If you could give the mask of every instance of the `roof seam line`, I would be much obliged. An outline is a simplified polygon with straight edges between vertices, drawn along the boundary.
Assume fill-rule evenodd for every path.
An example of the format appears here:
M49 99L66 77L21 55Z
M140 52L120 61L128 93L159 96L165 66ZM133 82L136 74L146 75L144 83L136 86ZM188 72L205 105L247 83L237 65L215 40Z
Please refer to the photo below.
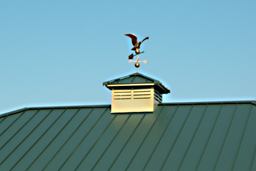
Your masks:
M169 152L168 153L168 154L163 164L162 163L162 168L161 166L160 170L163 170L165 164L167 160L168 159L171 152L176 143L179 136L183 129L185 124L187 121L188 117L189 117L194 106L195 105L192 105L190 110L183 124L182 125L182 126L173 144Z
M53 110L53 108L44 118L35 128L35 129L34 128L31 132L24 140L37 128L50 114ZM11 170L18 164L16 163L20 163L19 162L23 157L25 155L22 155L22 156L13 166L10 170ZM23 141L20 143L21 144ZM29 150L28 149L28 151L29 151ZM25 153L26 155L26 152Z
M8 117L3 117L3 118L2 120L0 116L1 122L0 120L0 124Z
M17 161L13 167L14 168L22 159L34 146L36 144L48 130L49 129L50 129L50 127L56 122L53 122L51 126L49 126L49 127L43 134L43 135L41 135L37 141L24 153L26 154L23 154L21 158ZM54 110L53 108L52 111L50 113ZM58 117L59 118L61 115Z
M219 160L219 158L222 152L223 147L226 141L227 137L229 133L230 128L233 122L234 117L236 114L238 104L237 104L233 115L230 123L226 134L225 137L224 141L221 148L216 162L213 170L215 170Z
M129 170L127 169L131 166L130 165L133 161L139 150L144 143L145 140L149 134L152 128L156 122L159 118L161 111L165 108L163 105L162 109L158 112L158 115L154 122L151 126L146 135L142 141L139 147L136 151L136 152L133 156L131 161L129 163L125 170Z
M149 158L146 163L143 169L144 171L145 169L152 157L155 151L162 139L165 134L165 131L166 133L168 126L169 128L169 125L173 119L179 107L179 104L176 109L175 110L175 111L172 116L172 117L168 123L165 129L157 143Z
M32 147L24 154L24 156L27 152L28 153L29 150L30 152L30 149L34 147L35 144L45 135L48 131L55 123L55 121L56 123L58 119L65 113L67 109L65 109L61 114L52 124L43 134L34 144L33 146L30 146ZM38 158L42 152L32 161L32 163L28 166L29 167L24 170L28 170L34 163Z
M131 83L134 81L137 76L135 76L131 81Z
M32 117L31 115L31 118L30 118L22 125L20 129L15 132L15 134L13 134L11 138L8 138L10 139L6 142L4 142L6 143L2 145L0 149L1 150L13 137L18 134L19 131L32 119L36 114L37 112L38 114L38 111L34 113ZM0 164L1 164L4 162L2 161ZM24 113L23 112L23 114L24 114ZM16 121L16 120L15 119L15 121Z
M20 129L6 142L0 149L1 151L2 147L3 149L5 145L9 143L10 140L11 142L11 140L14 136L18 134L18 131L19 133L21 129L23 129L26 124L38 113L38 111L34 114L33 115ZM0 164L0 165L14 152L12 151L16 151L15 150L20 144L19 142L18 146L17 146L4 158Z
M11 155L24 141L32 134L34 130L38 128L38 127L45 119L49 114L49 113L37 124L25 138L20 142L18 146L16 146L12 152L9 154ZM35 116L36 114L39 113L40 110L38 110L38 112L36 112ZM12 169L13 168L9 169L12 170ZM9 155L8 156L9 158Z
M222 107L221 105L217 118L216 116L216 119L211 131L207 141L202 153L196 168L195 170L198 170L198 168L200 164L202 157L204 154L204 153L209 141L213 131L216 125L216 123L222 110L223 105L222 103Z
M129 137L128 139L122 148L113 162L108 170L109 171L112 167L116 161L123 150L126 146L130 140L132 136L137 129L140 124L144 118L146 114L145 112L143 116L144 117L142 117L137 125L130 136Z
M252 168L256 154L256 148L254 154L251 164L250 169L251 171L252 169Z
M89 135L89 134L97 124L106 112L107 111L107 107L104 112L102 114L98 119L96 122L88 132L85 137L86 137ZM88 153L89 155L89 153L88 151L87 153L82 159L76 167L75 170L77 170L86 157ZM84 139L80 142L84 141L85 138Z
M6 128L0 135L1 137L3 135L5 131L9 129L19 118L25 113L25 109L23 112L21 112L20 116L19 116ZM7 118L7 115L6 116ZM1 149L1 148L0 147L0 149Z
M251 104L250 112L249 112L247 120L243 131L242 137L240 141L238 149L236 155L233 165L231 170L234 170L234 167L239 153L240 149L244 136L245 131L248 125L247 125L252 112L252 107L253 107Z
M79 143L76 147L72 152L63 163L58 170L62 170L61 169L66 163L69 159L74 153L80 145L85 138L86 136L87 138L88 132L84 137ZM83 123L84 125L84 122L91 114L95 108L93 108L80 124L78 127L79 128Z
M63 147L73 134L73 132L70 137L69 135L69 137L63 144L60 148L54 155L46 164L42 170L45 170L46 167L47 169L47 167L52 160L58 153L61 149ZM73 113L73 116L61 130L60 133L66 126L66 125L70 124L68 123L71 122L72 119L78 114L81 109L80 107L74 115ZM75 128L74 133L76 130ZM57 133L57 135L56 138L58 135Z
M252 168L256 154L256 148L254 154L251 164L250 169L251 171L252 169Z
M189 146L188 146L186 151L180 164L178 170L180 170L180 166L181 167L183 162L190 147L193 141L198 129L200 126L202 121L205 116L205 114L208 108L208 103L207 106L205 109L203 114L197 127L189 144Z
M255 159L256 153L256 147L254 153L253 157L250 168L251 171L252 169L252 167Z
M130 114L128 118L127 118L122 126L118 131L111 141L107 147L101 155L100 157L94 165L91 170L95 170L94 169L99 161L100 161L103 156L110 146L120 132L126 124L127 122L131 116ZM78 167L75 169L76 170Z
M97 139L90 149L87 153L83 158L81 162L84 160L94 147L101 138L111 124L113 122L117 115L114 115L114 116L107 126L101 134Z
M62 131L71 121L76 115L80 109L77 109L77 110L73 115L68 121L59 131L50 142L51 143L47 143L49 144L43 149L43 151L39 154L38 159L39 157L40 156L44 153L44 152L52 143L59 135ZM44 170L46 166L42 169L43 170Z
M87 118L91 112L91 110L87 115L77 127L71 135L65 142L61 147L55 154L52 158L51 161L50 161L45 165L49 165L50 163L57 155L67 143L72 137L76 131L77 131ZM82 109L81 107L80 110Z

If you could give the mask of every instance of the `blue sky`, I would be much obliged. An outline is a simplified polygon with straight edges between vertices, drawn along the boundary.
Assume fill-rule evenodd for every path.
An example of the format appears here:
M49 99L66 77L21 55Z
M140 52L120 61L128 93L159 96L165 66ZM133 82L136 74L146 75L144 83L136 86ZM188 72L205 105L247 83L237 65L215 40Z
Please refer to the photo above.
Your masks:
M103 82L137 72L134 65L128 63L128 57L131 53L132 44L129 38L123 35L127 33L135 33L140 41L148 35L149 39L142 44L141 49L146 52L140 56L140 60L148 60L148 64L141 64L139 72L150 77L157 79L173 92L164 96L163 102L225 101L244 100L256 100L256 81L255 77L256 69L256 1L137 1L133 0L127 1L34 1L14 1L0 1L0 114L25 107L40 106L89 105L111 103L110 91L102 86Z

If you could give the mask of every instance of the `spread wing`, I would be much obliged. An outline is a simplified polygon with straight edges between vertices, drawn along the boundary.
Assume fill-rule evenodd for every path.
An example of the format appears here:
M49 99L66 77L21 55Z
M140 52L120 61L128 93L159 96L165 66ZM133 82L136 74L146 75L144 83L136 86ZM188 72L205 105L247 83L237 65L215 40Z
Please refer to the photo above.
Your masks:
M133 34L124 34L127 36L131 38L132 39L132 43L134 46L137 42L137 36Z
M145 40L149 39L149 37L145 37L147 38L144 38L141 42L145 41Z

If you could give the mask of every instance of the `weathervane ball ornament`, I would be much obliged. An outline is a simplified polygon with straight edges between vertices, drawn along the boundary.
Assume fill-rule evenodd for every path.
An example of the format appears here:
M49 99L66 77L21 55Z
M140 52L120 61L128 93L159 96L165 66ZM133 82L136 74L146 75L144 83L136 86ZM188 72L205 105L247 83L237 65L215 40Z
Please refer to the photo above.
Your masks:
M130 34L125 34L125 36L127 36L131 38L132 39L132 43L134 47L130 50L134 50L135 52L135 54L133 54L129 55L128 60L129 58L129 63L134 62L135 62L135 66L137 69L137 73L138 71L138 69L140 65L139 62L141 62L146 63L147 61L148 60L139 61L139 56L137 55L144 53L144 51L142 52L140 52L140 45L146 40L150 38L148 37L144 38L142 41L138 42L137 40L137 36L133 34L129 33ZM132 60L134 56L137 56L137 60L136 61L132 61Z

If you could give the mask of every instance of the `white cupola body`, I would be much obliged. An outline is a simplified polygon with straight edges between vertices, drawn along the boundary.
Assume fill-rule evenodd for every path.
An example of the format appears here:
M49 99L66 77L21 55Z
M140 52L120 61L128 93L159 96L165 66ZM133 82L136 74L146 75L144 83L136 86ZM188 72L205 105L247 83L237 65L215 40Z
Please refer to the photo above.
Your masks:
M127 113L150 112L154 112L154 111L158 104L162 102L162 94L167 94L171 91L164 86L163 87L162 83L156 80L138 73L136 73L124 77L109 81L102 83L111 90L111 113Z

